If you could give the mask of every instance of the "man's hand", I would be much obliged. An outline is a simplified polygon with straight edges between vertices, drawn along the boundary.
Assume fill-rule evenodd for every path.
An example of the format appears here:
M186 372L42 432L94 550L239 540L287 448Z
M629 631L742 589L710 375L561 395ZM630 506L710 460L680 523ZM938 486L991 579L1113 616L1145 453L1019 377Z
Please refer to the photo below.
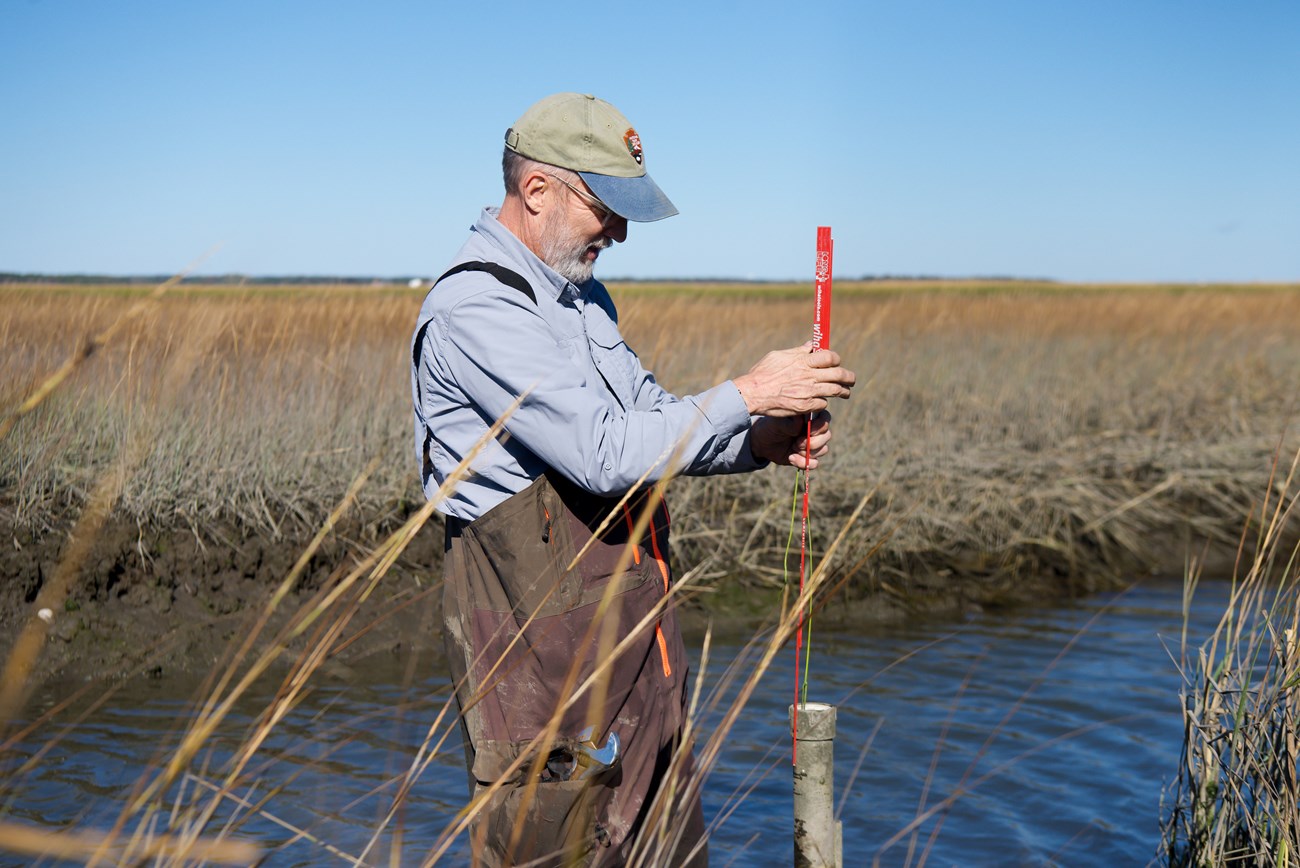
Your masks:
M751 452L754 456L779 464L809 470L817 467L819 458L827 454L831 437L830 414L825 410L814 413L811 423L812 437L808 438L809 423L806 417L761 417L752 424L750 437Z
M811 343L798 347L770 352L745 374L732 379L751 415L780 417L803 416L826 408L829 398L848 398L856 379L854 373L840 366L840 356L832 350L811 350Z

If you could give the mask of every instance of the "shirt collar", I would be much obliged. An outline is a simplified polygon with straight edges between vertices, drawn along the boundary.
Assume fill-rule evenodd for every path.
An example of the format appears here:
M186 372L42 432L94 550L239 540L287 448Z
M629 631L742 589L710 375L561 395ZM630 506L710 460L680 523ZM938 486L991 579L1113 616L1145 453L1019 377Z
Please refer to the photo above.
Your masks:
M557 273L532 252L516 235L499 222L499 207L489 206L484 208L478 220L471 228L516 264L524 265L531 273L529 282L547 288L558 301L584 299L595 282L594 278L579 287Z

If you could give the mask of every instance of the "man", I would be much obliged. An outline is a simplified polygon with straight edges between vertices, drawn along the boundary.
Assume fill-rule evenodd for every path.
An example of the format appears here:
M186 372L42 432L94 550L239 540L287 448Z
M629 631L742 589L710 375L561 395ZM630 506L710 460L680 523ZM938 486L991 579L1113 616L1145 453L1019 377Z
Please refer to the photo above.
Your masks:
M445 632L477 814L470 834L477 857L490 864L621 864L633 857L658 864L705 864L702 811L687 787L692 770L689 745L680 744L686 697L686 658L671 606L667 511L653 484L664 477L751 471L771 463L815 466L830 442L828 398L847 398L855 377L832 352L799 347L769 353L749 371L698 395L680 398L660 388L619 334L615 305L592 271L602 251L627 237L629 221L652 222L678 213L646 171L642 139L615 107L590 95L563 93L538 101L507 131L503 164L505 197L500 209L485 208L451 269L433 286L420 311L412 349L416 444L426 496L437 498L447 521L444 604ZM658 825L673 832L651 843L647 817L656 812L673 820ZM809 413L815 414L811 440L805 443Z

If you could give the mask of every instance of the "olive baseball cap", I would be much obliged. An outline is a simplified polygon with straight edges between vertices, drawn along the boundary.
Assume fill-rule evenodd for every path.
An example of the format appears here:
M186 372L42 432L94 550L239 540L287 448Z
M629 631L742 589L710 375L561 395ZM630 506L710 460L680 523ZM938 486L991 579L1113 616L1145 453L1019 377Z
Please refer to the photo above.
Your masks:
M630 221L652 222L676 215L678 210L646 172L641 139L628 120L612 105L589 94L561 93L544 98L529 108L505 133L506 147L524 157L576 171L595 195L612 211Z

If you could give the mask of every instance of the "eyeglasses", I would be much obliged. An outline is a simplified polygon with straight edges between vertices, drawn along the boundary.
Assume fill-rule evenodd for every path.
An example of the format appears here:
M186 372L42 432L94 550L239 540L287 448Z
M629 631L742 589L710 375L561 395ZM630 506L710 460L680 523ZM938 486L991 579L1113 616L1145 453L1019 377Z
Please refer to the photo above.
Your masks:
M591 209L601 223L602 229L608 229L611 223L619 216L597 198L562 178L547 171L546 174L558 181L570 190Z

